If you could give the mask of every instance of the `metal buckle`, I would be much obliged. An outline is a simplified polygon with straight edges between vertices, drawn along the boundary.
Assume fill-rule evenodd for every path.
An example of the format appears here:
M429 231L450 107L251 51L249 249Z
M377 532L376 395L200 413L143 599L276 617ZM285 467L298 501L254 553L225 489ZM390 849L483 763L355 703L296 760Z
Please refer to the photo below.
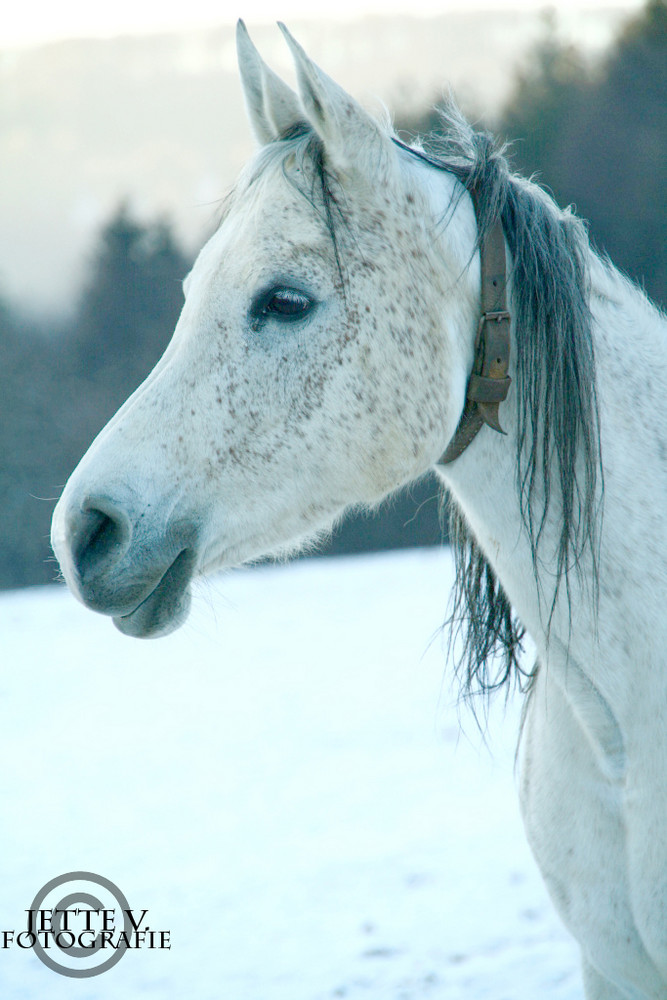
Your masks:
M488 322L494 322L511 321L511 315L509 311L505 310L482 312L479 321L477 335L478 341L484 326Z

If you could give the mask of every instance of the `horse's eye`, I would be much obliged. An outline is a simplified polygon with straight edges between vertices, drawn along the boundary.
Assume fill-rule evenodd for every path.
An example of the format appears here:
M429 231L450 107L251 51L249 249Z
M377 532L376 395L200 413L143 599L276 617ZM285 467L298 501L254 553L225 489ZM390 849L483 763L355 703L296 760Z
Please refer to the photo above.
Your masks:
M261 309L261 314L266 317L270 316L282 320L289 320L301 318L309 312L315 303L306 293L290 288L275 288L265 296Z
M250 308L249 317L251 328L258 330L262 328L265 322L272 321L285 324L299 321L308 315L317 304L317 300L311 297L308 293L296 288L281 285L271 287L257 295L251 304Z

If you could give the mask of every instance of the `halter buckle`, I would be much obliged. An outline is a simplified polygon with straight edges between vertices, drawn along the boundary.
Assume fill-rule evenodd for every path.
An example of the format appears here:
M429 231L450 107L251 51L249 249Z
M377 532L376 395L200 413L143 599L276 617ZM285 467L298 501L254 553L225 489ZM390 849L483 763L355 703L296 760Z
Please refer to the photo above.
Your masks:
M499 407L507 395L511 380L508 374L510 350L509 325L512 317L506 307L507 265L502 221L497 218L480 247L481 279L481 313L478 324L475 351L476 356L466 390L466 403L455 433L438 464L448 464L460 456L485 424L501 434L505 434L499 422ZM479 217L475 188L470 191L476 213ZM496 306L489 310L486 306Z
M511 321L511 315L509 311L505 310L498 310L496 311L488 311L481 314L478 326L477 337L478 344L485 324L489 322L496 322Z

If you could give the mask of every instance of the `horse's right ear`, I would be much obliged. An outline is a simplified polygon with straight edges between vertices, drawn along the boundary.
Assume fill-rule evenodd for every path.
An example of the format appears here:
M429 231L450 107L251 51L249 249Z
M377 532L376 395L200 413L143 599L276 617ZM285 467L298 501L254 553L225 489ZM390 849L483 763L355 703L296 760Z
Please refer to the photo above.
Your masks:
M322 140L329 166L345 174L357 171L373 179L373 183L382 183L395 161L388 134L371 115L364 110L359 103L314 63L284 25L278 23L292 53L297 74L299 93L309 123Z
M243 92L249 119L254 135L260 145L265 145L284 136L292 128L305 120L304 112L294 91L286 84L267 66L250 38L243 20L238 20L236 36L238 60Z

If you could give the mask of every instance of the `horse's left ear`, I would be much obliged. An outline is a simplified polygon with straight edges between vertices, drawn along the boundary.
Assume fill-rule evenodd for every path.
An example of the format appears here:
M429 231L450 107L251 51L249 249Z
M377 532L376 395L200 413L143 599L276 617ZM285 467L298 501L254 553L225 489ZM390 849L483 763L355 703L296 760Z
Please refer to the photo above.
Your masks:
M279 26L291 50L296 67L299 95L310 124L323 141L327 159L334 168L344 173L359 169L375 178L387 172L393 151L389 137L378 122L367 113L358 102L317 66L312 61L283 24L279 22Z

